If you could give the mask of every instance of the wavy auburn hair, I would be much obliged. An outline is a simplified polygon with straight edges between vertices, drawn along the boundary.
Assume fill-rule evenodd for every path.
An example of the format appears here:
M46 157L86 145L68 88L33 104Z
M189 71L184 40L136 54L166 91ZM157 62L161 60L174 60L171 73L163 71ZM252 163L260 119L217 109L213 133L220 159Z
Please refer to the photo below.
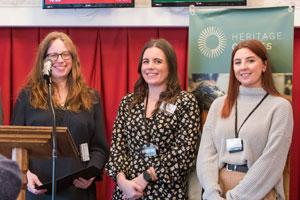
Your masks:
M258 56L262 61L262 62L266 64L266 68L265 72L262 72L262 87L265 91L274 96L280 96L279 92L277 90L274 85L271 68L270 61L268 54L265 47L264 46L260 41L256 40L247 40L239 43L234 49L232 53L230 70L229 83L227 95L226 99L225 99L223 107L221 111L221 117L224 118L228 118L235 103L239 92L239 89L240 83L235 76L234 69L234 57L237 51L243 48L247 48L248 49Z
M48 97L48 91L47 87L46 82L43 78L43 63L47 55L47 51L54 41L58 39L63 42L70 53L72 57L72 67L70 72L67 77L68 96L66 102L68 109L77 112L82 109L90 110L92 109L92 105L98 103L93 89L88 87L82 74L81 69L79 58L76 47L72 41L69 36L62 32L50 32L44 39L40 44L36 56L34 66L31 71L29 75L28 80L24 88L31 91L30 100L31 103L34 108L44 109L48 109L47 99ZM55 108L59 108L60 106L57 100L54 95L50 98L52 98L53 104ZM52 95L54 94L56 86L55 82L52 82Z
M162 102L174 103L177 97L180 93L181 89L180 83L177 71L177 59L175 51L171 44L166 40L161 38L159 39L153 39L148 42L144 47L142 51L140 56L138 68L138 73L141 75L135 84L134 90L133 99L129 106L129 112L133 107L137 103L143 102L148 92L148 85L144 79L142 75L142 66L143 58L145 51L149 48L155 47L160 49L164 52L168 66L168 74L166 86L166 90L161 93L158 101L153 112L154 113L158 111L158 109Z

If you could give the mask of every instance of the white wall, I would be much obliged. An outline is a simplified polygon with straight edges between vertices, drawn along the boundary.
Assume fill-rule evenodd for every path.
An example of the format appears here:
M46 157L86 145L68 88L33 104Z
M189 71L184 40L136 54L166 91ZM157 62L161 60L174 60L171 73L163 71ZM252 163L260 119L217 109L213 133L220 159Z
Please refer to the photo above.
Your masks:
M183 27L188 26L189 11L189 7L176 7L154 8L151 7L151 0L135 0L135 8L126 8L76 9L42 9L42 0L0 0L0 26L4 27L9 26L20 27L37 26L41 27L46 26L83 26L116 27L120 26L133 27L145 27L153 26L176 27ZM279 6L294 5L296 6L295 15L295 26L300 27L300 0L247 0L247 7L266 7Z

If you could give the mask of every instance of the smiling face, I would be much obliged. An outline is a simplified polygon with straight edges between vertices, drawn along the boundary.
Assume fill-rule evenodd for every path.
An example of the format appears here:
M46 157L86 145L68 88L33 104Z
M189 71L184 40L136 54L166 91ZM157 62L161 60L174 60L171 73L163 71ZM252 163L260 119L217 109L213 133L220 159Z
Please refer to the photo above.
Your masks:
M266 70L266 66L265 64L260 57L259 57L249 49L247 48L242 48L237 51L236 52L233 59L233 67L235 76L242 86L251 88L255 88L262 87L262 73Z
M143 56L142 65L141 69L142 75L149 87L158 87L164 89L166 88L169 70L168 63L165 55L163 51L159 48L155 47L151 47L151 48L146 49Z
M52 80L55 82L61 81L65 81L67 78L67 77L71 70L72 66L72 56L69 57L71 58L65 59L62 58L62 55L59 55L56 61L54 60L51 61L53 61L52 72ZM50 46L47 52L48 58L49 56L51 60L51 57L50 55L57 54L65 54L69 52L65 45L63 41L59 39L57 39L53 41L53 42ZM67 57L65 56L63 56L63 57Z

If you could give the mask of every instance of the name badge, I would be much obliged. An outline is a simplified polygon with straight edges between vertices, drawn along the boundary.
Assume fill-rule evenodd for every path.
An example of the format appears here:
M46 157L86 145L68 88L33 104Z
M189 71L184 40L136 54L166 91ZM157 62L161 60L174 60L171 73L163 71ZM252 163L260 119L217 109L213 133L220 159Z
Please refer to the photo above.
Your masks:
M81 159L83 162L89 161L90 159L89 151L88 147L88 143L84 143L80 145L80 149Z
M168 103L166 106L166 113L170 115L174 114L175 111L177 107L176 105ZM164 107L166 103L167 102L162 102L160 106L160 110L163 111L164 111Z
M156 156L156 146L154 145L150 145L152 146L145 147L142 151L143 155L146 157Z
M227 139L226 142L226 146L228 152L229 150L229 153L233 153L243 151L243 140L242 142L241 138L235 138L231 139Z

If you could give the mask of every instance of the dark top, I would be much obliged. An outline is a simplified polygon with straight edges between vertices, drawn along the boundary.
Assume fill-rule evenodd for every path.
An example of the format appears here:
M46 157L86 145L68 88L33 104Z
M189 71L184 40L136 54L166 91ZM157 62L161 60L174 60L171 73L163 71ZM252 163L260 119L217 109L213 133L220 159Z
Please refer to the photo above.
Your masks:
M83 110L77 112L69 111L66 109L55 109L56 114L57 126L68 127L78 149L79 149L80 144L88 143L90 157L90 161L86 162L81 162L80 158L60 158L56 159L56 177L58 178L92 165L93 165L101 169L96 179L100 181L102 174L102 170L108 158L108 153L109 151L104 128L104 122L101 103L99 93L95 91L98 103L94 105L91 111ZM50 110L34 109L30 102L30 95L31 91L23 89L18 98L15 105L11 120L11 125L46 126L52 126L52 118ZM57 188L56 200L73 200L77 199L84 200L96 200L96 192L95 183L92 183L88 189L79 189L72 185L66 188ZM37 175L42 183L52 180L52 159L29 159L29 168L31 172ZM26 192L26 200L44 200L51 199L51 192L48 194L36 195L28 191Z
M169 199L180 200L187 199L187 173L195 164L196 150L199 139L199 133L200 119L198 105L195 96L182 90L175 103L176 109L168 113L160 110L149 118L145 119L145 106L143 102L135 105L129 114L128 109L129 105L133 98L133 94L129 94L123 98L120 104L117 117L114 124L111 148L111 156L106 166L106 173L115 180L118 173L123 172L127 179L131 180L150 167L153 166L157 175L158 180L147 185L144 191L144 195L141 199L145 200L147 199L164 200ZM142 153L143 148L151 145L155 145L157 155L152 157L145 157ZM117 200L122 199L122 191L116 186L112 199Z

